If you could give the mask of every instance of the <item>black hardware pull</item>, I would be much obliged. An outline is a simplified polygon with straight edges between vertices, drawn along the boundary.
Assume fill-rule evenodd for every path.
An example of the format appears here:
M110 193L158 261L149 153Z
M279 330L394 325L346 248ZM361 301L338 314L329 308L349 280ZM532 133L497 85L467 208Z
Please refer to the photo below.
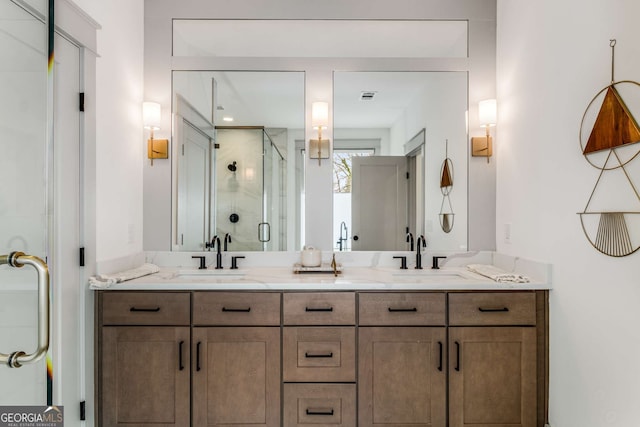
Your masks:
M305 353L305 357L308 358L332 358L333 356L333 352L326 354L315 354Z
M334 414L334 410L333 409L327 410L318 410L306 409L306 414L309 415L331 416L335 415Z
M183 362L183 351L184 341L180 341L179 346L179 370L181 370L181 371L185 369Z
M388 307L388 311L391 312L416 312L418 311L416 307L410 308L396 308Z
M479 307L478 309L479 311L484 313L487 312L509 312L509 310L507 307L499 308L485 308Z
M439 349L439 360L438 371L442 371L443 369L443 343L440 341L438 341Z
M456 365L454 369L457 371L460 371L460 346L459 342L456 341L455 343L456 349Z
M131 307L130 310L130 312L158 312L160 311L160 307L150 308L143 308Z
M224 312L249 312L251 311L251 307L238 309L230 308L223 307L222 310Z
M319 308L305 307L305 311L308 312L331 312L333 311L333 307Z
M196 354L196 370L199 371L201 370L200 361L200 354L201 342L199 342L197 343Z

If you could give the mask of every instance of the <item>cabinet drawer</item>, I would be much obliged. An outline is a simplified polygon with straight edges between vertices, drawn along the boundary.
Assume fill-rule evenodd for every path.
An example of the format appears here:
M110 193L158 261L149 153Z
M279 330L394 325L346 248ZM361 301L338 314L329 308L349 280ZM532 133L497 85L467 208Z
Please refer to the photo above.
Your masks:
M480 292L476 293L449 293L449 325L534 325L536 325L536 298L534 292L525 292L501 293L491 292L487 293Z
M285 325L355 325L355 293L347 293L335 292L333 293L285 293L283 297L283 321Z
M283 333L283 378L285 382L342 382L355 381L355 327L285 327Z
M284 404L283 427L292 427L306 425L315 425L350 427L356 427L356 395L355 384L284 384Z
M445 293L360 293L359 298L359 325L445 325Z
M190 293L181 293L129 292L107 291L102 293L102 324L107 325L190 325Z
M193 319L195 325L225 325L244 326L249 325L280 326L280 294L276 293L223 292L196 292L194 296Z

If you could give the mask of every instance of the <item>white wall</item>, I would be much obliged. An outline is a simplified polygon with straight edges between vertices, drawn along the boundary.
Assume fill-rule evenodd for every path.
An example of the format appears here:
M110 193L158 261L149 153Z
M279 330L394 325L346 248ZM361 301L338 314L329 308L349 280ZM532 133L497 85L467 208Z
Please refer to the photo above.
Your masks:
M640 394L640 340L637 327L640 323L640 253L622 258L607 257L593 249L583 234L577 212L583 211L599 173L586 162L579 147L578 132L583 112L592 98L611 78L609 38L617 38L616 79L640 80L640 30L637 24L640 8L638 0L544 0L533 2L518 0L498 0L497 74L499 114L497 132L498 167L497 188L497 242L499 252L547 261L553 264L553 289L550 294L550 422L553 427L571 427L636 426L640 417L638 401ZM512 224L511 244L505 243L502 232L505 223ZM635 183L640 182L640 168L635 165Z
M96 195L97 213L96 217L97 237L96 257L98 262L110 260L137 253L142 250L142 178L143 154L146 150L142 128L141 107L143 99L143 71L144 41L143 36L144 0L76 0L77 4L103 27L98 32L97 93L96 154L97 158L96 177L98 191Z

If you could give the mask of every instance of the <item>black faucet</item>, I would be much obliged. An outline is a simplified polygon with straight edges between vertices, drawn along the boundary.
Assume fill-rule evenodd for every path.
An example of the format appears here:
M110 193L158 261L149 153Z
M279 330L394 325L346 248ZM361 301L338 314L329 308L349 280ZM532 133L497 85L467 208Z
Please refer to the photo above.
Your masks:
M413 251L414 249L414 237L412 233L408 231L408 227L407 226L406 243L410 243L410 251Z
M433 256L432 259L432 269L440 269L438 260L441 259L445 259L448 257L444 256Z
M215 269L222 269L222 263L221 246L221 242L218 236L216 234L212 239L210 246L210 248L212 248L217 249L216 258L216 265Z
M225 234L224 243L224 251L226 252L228 249L228 243L232 243L231 237L232 236L228 233Z
M416 258L416 264L415 269L422 269L422 256L420 252L421 245L424 248L428 247L427 246L425 237L422 235L420 235L417 240L416 243L416 251L417 249Z

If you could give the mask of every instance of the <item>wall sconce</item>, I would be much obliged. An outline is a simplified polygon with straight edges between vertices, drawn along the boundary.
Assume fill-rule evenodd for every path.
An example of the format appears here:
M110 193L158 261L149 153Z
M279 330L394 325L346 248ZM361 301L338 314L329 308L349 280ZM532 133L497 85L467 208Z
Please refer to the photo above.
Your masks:
M150 135L147 146L148 150L148 157L151 161L151 166L153 166L153 159L168 159L168 139L154 139L154 131L160 129L161 115L161 106L159 103L151 102L143 102L143 122L144 128L150 130Z
M478 105L480 126L486 129L486 137L472 137L472 156L479 156L487 158L487 164L492 154L492 139L490 135L490 128L496 126L497 118L497 104L495 99L487 99L489 100L480 101Z
M314 102L312 105L312 126L314 129L318 129L318 139L311 139L309 142L309 157L313 159L318 159L319 165L321 165L321 159L325 159L329 158L329 147L330 141L327 139L322 140L322 129L328 128L329 110L329 106L327 102Z

